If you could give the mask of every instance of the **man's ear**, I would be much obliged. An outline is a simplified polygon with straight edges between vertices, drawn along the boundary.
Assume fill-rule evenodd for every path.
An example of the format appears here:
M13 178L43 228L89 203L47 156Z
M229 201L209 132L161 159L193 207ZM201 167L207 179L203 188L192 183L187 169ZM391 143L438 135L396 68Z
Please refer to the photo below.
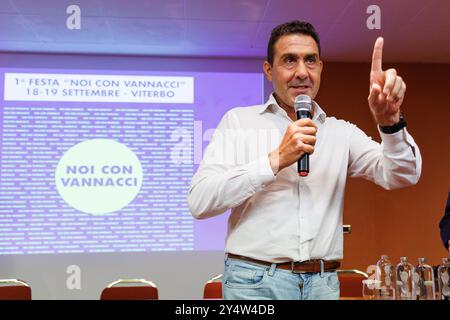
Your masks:
M263 68L264 73L269 81L272 82L272 66L268 61L264 61Z

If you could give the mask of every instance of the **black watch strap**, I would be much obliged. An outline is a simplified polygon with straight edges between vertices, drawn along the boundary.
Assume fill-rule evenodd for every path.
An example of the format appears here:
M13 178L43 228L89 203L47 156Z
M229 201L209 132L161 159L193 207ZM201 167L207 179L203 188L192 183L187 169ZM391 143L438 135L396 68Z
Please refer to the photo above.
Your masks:
M406 127L406 122L404 119L403 114L404 113L400 112L400 118L399 122L391 126L379 126L381 132L388 134L392 134L397 132Z

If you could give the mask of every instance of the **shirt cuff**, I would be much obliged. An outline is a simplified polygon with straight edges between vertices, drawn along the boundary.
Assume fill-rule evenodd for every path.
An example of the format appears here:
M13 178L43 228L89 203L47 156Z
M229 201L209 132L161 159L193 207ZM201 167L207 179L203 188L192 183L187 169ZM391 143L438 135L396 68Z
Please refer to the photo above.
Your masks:
M397 132L390 134L385 133L381 132L379 128L378 128L383 144L383 149L389 153L394 154L400 153L407 149L412 147L414 143L411 141L410 136L405 127Z
M275 181L276 178L270 165L270 162L268 156L264 156L264 157L252 162L247 165L248 175L251 185L254 187L255 191L259 191L272 182Z

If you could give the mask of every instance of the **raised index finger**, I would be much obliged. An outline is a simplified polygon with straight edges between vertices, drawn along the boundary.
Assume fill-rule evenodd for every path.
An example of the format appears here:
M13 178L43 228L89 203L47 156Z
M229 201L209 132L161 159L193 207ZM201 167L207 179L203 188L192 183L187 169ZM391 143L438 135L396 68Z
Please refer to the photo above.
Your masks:
M371 70L374 71L379 72L377 71L382 71L382 57L383 43L384 41L382 37L378 37L375 42L373 51L372 62Z

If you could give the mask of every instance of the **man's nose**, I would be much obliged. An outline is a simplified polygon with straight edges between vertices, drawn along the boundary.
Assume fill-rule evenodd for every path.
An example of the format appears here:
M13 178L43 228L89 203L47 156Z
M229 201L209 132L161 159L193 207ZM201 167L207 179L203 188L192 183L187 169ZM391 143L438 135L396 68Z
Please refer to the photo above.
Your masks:
M300 61L297 66L296 70L295 71L295 77L297 77L303 80L307 78L308 76L308 71L306 66L304 62L302 61Z

